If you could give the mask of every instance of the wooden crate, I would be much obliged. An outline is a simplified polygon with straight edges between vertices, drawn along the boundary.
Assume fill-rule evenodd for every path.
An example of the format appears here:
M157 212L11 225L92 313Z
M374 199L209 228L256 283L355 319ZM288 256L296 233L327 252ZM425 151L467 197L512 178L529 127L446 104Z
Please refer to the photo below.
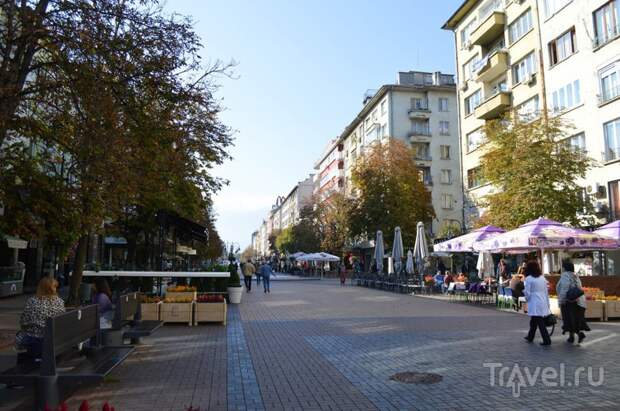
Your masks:
M197 295L197 291L183 292L178 292L166 291L165 297L167 298L178 299L186 299L191 298L192 300L196 300Z
M189 326L192 326L193 322L193 301L188 303L162 303L160 309L160 321L167 323L188 323Z
M141 303L141 319L147 321L153 321L151 320L160 321L160 311L161 301L156 303Z
M605 307L602 301L586 300L586 304L585 319L591 319L604 320L605 316Z
M605 320L607 320L611 318L620 318L620 301L614 301L609 300L605 301Z
M200 322L220 322L226 325L227 309L227 305L225 300L224 302L195 303L194 324L196 325Z

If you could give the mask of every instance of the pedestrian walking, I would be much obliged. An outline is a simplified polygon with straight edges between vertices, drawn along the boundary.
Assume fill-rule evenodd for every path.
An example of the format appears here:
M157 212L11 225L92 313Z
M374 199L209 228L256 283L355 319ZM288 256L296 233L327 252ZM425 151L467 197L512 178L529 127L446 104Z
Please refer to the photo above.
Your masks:
M528 307L528 315L530 318L530 326L528 334L524 339L529 343L533 342L536 332L537 327L540 332L543 341L541 345L546 346L551 345L551 340L545 324L545 317L551 314L550 310L547 280L543 277L541 269L537 261L531 261L526 264L525 271L526 276L525 283L524 292Z
M262 275L261 270L262 266L264 263L264 261L258 263L258 269L257 269L255 274L256 276L256 281L257 287L260 286L260 282Z
M344 263L345 262L340 262L340 263L338 266L338 273L340 280L340 284L341 286L345 286L347 274L346 276L346 267Z
M264 293L270 293L270 280L272 276L276 276L270 264L266 262L261 266L260 271L262 277L263 283Z
M586 300L585 295L583 291L581 281L574 271L574 264L569 260L563 260L562 265L563 271L559 280L556 286L556 291L561 312L563 327L563 334L569 333L568 343L574 343L576 333L578 336L579 345L586 337L584 331L591 331L585 320Z
M249 260L243 265L243 269L242 271L243 273L245 286L248 293L251 292L252 282L252 277L256 270L255 266L252 264L250 260Z

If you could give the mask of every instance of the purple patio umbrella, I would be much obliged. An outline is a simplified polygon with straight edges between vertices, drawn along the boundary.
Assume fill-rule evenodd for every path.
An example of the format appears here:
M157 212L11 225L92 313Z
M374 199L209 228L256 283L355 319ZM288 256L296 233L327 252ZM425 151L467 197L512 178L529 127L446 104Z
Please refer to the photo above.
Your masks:
M620 219L613 222L603 226L598 229L594 231L594 233L613 238L618 241L620 241Z
M432 249L436 252L471 252L475 251L475 244L498 235L505 232L504 229L491 225L487 225L460 236L434 245Z
M565 226L558 222L543 218L538 218L515 229L478 243L476 248L481 251L523 253L533 251L556 250L605 250L618 248L618 241L612 238L592 232Z

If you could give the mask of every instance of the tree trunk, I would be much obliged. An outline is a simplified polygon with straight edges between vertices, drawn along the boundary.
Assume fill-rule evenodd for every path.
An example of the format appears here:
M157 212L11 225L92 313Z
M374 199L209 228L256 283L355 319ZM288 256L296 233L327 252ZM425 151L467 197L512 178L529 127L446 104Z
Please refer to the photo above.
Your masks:
M89 235L84 235L80 237L77 248L74 263L74 269L71 278L69 296L67 303L67 305L79 305L80 301L79 297L80 287L82 280L84 266L86 258Z

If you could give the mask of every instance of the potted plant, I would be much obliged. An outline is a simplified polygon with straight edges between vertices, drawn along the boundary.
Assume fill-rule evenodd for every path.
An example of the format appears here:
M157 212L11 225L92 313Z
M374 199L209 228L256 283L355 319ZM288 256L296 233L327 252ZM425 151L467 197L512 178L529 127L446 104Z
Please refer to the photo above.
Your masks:
M232 304L238 304L241 302L242 288L236 264L234 264L234 260L231 260L231 264L229 266L230 277L229 277L227 290L228 292L229 302Z

